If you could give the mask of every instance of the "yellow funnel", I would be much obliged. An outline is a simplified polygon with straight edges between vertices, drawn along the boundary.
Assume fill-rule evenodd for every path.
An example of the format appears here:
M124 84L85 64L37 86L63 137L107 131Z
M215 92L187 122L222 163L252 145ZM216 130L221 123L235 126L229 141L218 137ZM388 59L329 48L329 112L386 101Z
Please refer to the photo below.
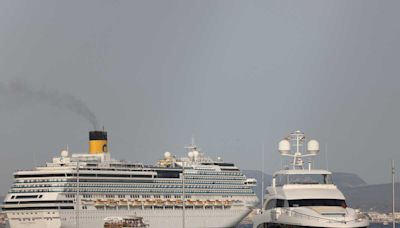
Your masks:
M108 152L107 139L107 132L105 131L92 131L90 132L89 133L89 153L92 154L99 154Z

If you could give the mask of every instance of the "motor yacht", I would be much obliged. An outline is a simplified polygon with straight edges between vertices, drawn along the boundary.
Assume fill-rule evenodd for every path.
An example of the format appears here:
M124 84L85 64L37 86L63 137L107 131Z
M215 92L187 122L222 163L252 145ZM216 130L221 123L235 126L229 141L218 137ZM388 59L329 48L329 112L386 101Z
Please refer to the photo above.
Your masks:
M313 162L312 158L319 153L319 143L315 140L306 141L304 133L297 131L284 138L279 144L279 150L282 156L289 157L290 163L283 169L273 174L272 185L266 189L262 207L254 218L253 224L253 228L284 228L289 227L293 228L298 227L338 227L342 228L359 227L368 227L369 221L367 217L361 212L348 206L344 195L332 181L332 172L325 170L313 168Z

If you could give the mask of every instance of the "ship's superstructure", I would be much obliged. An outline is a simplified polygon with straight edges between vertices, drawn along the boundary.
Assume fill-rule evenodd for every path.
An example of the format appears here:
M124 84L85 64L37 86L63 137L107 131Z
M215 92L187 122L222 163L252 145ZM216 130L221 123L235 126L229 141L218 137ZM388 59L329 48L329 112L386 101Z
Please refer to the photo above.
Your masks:
M225 162L221 159L213 160L207 157L194 145L189 146L190 150L187 157L178 159L170 153L166 152L163 159L159 161L157 165L146 165L111 159L107 146L107 134L103 131L90 132L89 154L74 154L70 155L68 151L62 151L60 157L56 157L45 165L31 170L19 170L14 173L15 182L6 197L2 208L6 215L11 228L48 228L103 227L105 218L114 216L119 217L130 216L134 214L143 217L145 222L152 228L163 227L233 227L249 214L258 201L252 189L255 185L254 180L246 178L234 164Z
M332 182L331 177L332 173L326 170L312 169L313 162L310 158L318 154L319 150L319 143L315 140L306 141L305 136L301 131L295 131L279 143L279 150L283 156L291 157L290 162L286 168L273 174L272 186L267 188L265 198L263 202L263 207L254 218L253 228L267 228L325 227L345 228L356 227L367 227L369 224L367 217L360 212L347 206L344 195ZM307 148L304 146L307 142Z

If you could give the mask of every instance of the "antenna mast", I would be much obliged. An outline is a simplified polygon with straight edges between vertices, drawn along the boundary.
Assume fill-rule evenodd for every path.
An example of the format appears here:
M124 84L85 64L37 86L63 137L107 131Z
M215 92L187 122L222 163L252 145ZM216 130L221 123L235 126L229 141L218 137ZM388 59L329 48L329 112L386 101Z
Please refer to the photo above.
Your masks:
M302 154L301 149L304 145L306 143L305 136L301 131L297 130L284 139L280 141L279 146L279 150L282 156L292 157L293 161L293 167L292 167L294 170L298 168L300 169L304 169L304 163L303 158L308 157L315 156L318 154L319 150L319 145L318 141L314 140L309 140L307 143L307 148L303 148L305 153L306 152L308 153L306 154ZM292 147L295 147L295 150L292 154L291 151ZM311 169L311 163L309 163L309 169Z
M76 228L79 228L79 210L80 204L79 200L80 188L79 171L80 167L79 168L80 164L79 158L78 157L77 166L76 175L77 179L76 192L76 206L75 204L76 208Z
M393 158L391 162L392 174L392 218L393 228L395 228L396 224L395 223L395 164Z
M185 197L186 199L185 192L185 180L184 169L185 163L182 159L182 199L183 197L182 202L182 227L185 228Z
M264 148L264 143L262 146L262 184L261 189L262 187L261 196L261 209L263 209L264 195L265 190L264 187L264 165L265 167L264 162L264 155L265 157L264 153L265 149Z

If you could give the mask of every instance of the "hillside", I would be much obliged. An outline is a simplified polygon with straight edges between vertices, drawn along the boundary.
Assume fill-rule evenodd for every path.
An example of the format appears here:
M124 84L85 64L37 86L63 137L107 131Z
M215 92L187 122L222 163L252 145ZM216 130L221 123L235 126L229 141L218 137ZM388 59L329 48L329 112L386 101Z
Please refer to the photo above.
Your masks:
M343 192L347 199L349 205L356 208L360 208L365 211L372 211L389 212L391 211L392 197L392 183L388 184L370 185L344 189L343 188ZM400 206L400 183L395 183L395 204Z
M333 172L332 177L332 181L341 189L358 187L362 186L366 186L367 184L364 180L357 175L356 174L339 172Z
M262 193L261 195L262 189L261 191L262 179L262 172L257 170L243 170L242 172L249 178L255 178L257 181L257 187L253 189L257 195L260 200L261 198ZM264 174L264 186L265 188L270 185L271 185L272 179L272 175L266 174Z

